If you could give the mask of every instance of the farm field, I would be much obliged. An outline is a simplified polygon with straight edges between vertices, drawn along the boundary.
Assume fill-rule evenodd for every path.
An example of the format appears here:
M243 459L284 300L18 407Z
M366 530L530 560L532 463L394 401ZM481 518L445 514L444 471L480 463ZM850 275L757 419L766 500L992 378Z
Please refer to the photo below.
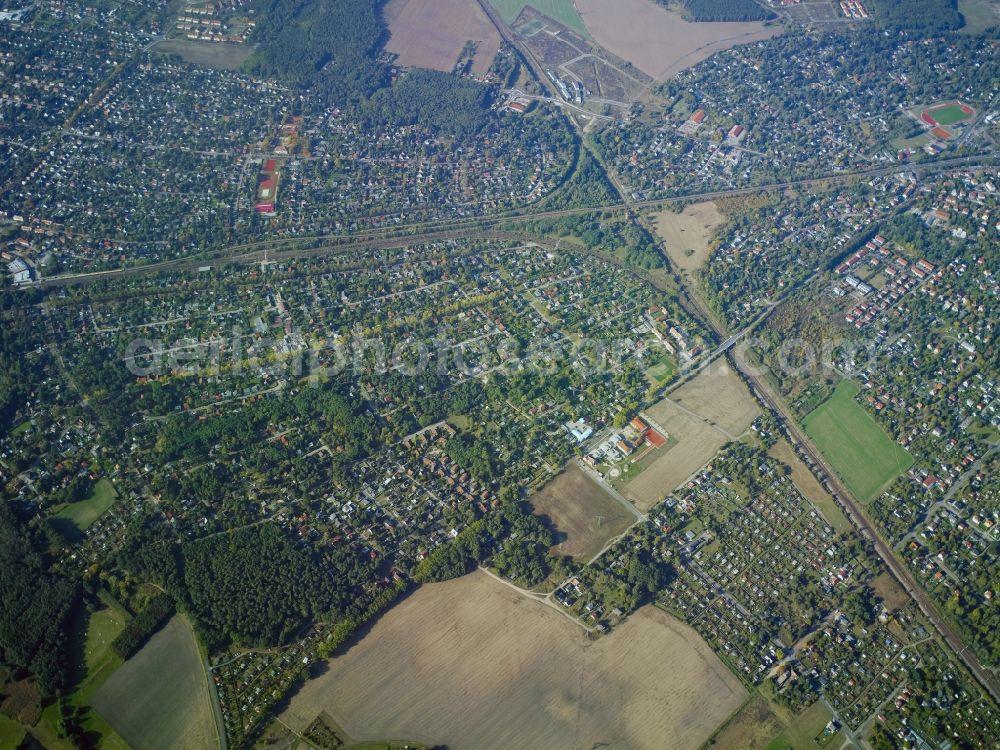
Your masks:
M194 634L186 620L180 615L173 617L135 656L124 663L93 696L93 707L132 746L145 750L203 748L215 746L216 729L208 686Z
M179 56L186 62L219 70L236 70L254 53L253 47L249 45L226 43L204 42L186 39L171 39L157 42L151 50L163 54L174 54Z
M748 429L756 417L760 415L760 410L744 383L729 366L716 364L707 368L692 380L682 386L671 394L671 399L675 404L696 414L706 421L735 437L739 436Z
M56 517L70 522L76 526L79 531L83 531L95 522L103 513L109 509L116 499L117 495L110 481L106 478L101 478L94 486L92 493L87 499L69 504L58 513Z
M634 516L595 482L589 478L575 462L571 462L560 475L528 498L535 513L548 518L557 531L557 544L549 551L559 556L568 555L578 559L587 560L600 551L608 540L624 532L634 520Z
M710 241L714 230L725 222L725 218L713 201L689 205L679 214L667 209L656 215L654 225L657 233L664 243L671 261L677 268L687 271L694 271L700 269L707 263L710 253Z
M704 22L686 22L679 12L665 9L651 0L618 0L612 3L602 0L575 0L584 24L597 42L614 54L628 61L653 78L663 81L720 51L739 45L781 34L781 26L766 27L762 23Z
M326 670L299 690L279 719L299 732L324 710L354 738L405 737L458 750L496 750L518 747L590 748L595 746L661 749L667 736L672 750L695 750L743 700L747 692L694 631L652 606L639 610L609 636L590 642L568 618L478 571L447 583L425 585L387 613L359 643L327 665Z
M841 477L849 489L859 500L868 501L886 484L911 466L914 460L903 448L892 441L884 431L864 409L853 400L860 389L850 381L841 381L832 395L805 418L804 426L807 433Z
M573 0L489 0L490 5L494 7L505 22L509 25L516 19L526 5L530 5L543 14L572 30L584 36L590 36Z
M728 441L738 438L759 414L759 409L743 382L727 367L717 367L707 369L646 411L653 424L665 430L676 443L625 486L623 493L641 510L646 511L674 490L703 465Z
M389 30L389 38L385 47L387 51L398 55L397 61L400 65L427 68L448 72L453 69L467 41L479 42L472 69L475 74L486 74L500 46L500 35L476 1L466 0L390 0L383 11Z

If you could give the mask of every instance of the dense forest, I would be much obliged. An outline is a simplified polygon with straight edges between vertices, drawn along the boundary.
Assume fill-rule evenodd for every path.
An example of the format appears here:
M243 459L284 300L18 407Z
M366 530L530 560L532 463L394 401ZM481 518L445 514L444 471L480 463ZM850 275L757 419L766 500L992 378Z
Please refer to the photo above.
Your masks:
M510 499L499 508L469 525L450 542L434 549L432 553L419 564L414 572L414 579L419 582L432 582L453 579L471 572L476 566L492 557L491 563L500 574L532 586L542 581L558 561L547 554L547 550L555 541L553 532L536 516L529 512L516 500Z
M379 0L253 0L250 5L258 20L252 40L257 44L257 52L246 64L247 70L256 75L276 77L311 88L325 95L330 101L339 100L344 103L361 101L386 82L386 67L376 62L376 56L384 40L386 31L381 19Z
M377 91L362 107L363 118L374 123L388 123L394 126L419 125L430 132L465 138L476 134L488 124L491 114L489 108L493 89L476 82L438 71L417 69L403 75L390 86Z
M775 18L774 14L752 0L682 0L687 15L694 21L707 21L711 22L726 21L761 21ZM661 4L670 4L661 0Z
M335 552L323 559L294 543L285 532L272 524L263 524L183 544L181 551L184 587L201 634L212 648L231 640L246 646L271 646L285 642L305 625L335 614L351 613L356 606L364 607L364 599L354 588L373 577L368 559L346 545L335 548Z
M8 504L0 502L0 631L0 662L11 665L18 671L25 670L36 676L43 693L51 694L63 686L66 678L69 620L78 595L78 587L69 580L50 574L44 558L34 544L30 531L18 522Z
M904 3L897 0L868 0L873 7L874 13L880 24L887 27L925 33L936 33L960 28L963 24L963 20L957 9L956 0L908 0Z
M160 593L150 599L142 610L138 612L136 616L130 620L121 633L113 640L111 647L121 658L127 659L139 651L144 644L175 611L174 601L169 595Z

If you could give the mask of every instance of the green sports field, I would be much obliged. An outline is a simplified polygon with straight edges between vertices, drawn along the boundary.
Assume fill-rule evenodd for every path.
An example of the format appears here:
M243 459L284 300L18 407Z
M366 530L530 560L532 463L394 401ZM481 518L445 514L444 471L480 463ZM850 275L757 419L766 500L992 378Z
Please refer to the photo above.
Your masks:
M549 17L581 35L589 38L589 34L572 0L488 0L507 24L511 24L517 17L526 5L530 5L541 13Z
M881 427L854 399L860 390L853 382L842 381L831 396L804 419L805 430L832 465L854 496L863 501L871 500L883 486L913 465L913 460L907 451L890 439Z
M969 118L972 115L964 111L962 105L957 103L953 103L930 109L929 113L934 120L939 124L943 126L948 126Z

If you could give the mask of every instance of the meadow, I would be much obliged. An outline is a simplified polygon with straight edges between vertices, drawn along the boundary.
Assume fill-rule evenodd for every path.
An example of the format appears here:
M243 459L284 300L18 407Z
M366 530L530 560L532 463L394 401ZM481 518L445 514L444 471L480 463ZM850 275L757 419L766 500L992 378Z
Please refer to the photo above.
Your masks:
M887 484L909 468L914 460L907 451L890 439L883 429L854 399L859 392L858 386L848 381L841 381L832 395L805 418L804 425L806 432L831 464L855 497L862 501L869 501Z
M217 734L207 680L194 633L182 616L176 615L134 656L118 668L93 696L93 706L130 746L150 750L173 750L177 748L204 748L216 746Z
M75 527L76 532L82 532L90 526L113 505L117 497L117 493L108 478L102 478L96 482L90 496L83 500L68 504L55 515L56 527L63 527L70 531Z
M511 24L518 16L526 5L530 5L540 12L579 34L589 38L590 35L580 16L572 0L489 0L490 4L494 7L507 24Z

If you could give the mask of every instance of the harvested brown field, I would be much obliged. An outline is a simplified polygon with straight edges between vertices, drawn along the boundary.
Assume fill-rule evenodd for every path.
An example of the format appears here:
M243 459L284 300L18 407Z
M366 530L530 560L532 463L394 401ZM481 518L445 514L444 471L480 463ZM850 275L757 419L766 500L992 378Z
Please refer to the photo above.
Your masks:
M725 222L725 218L714 201L709 201L690 205L678 214L666 208L655 217L655 228L658 235L663 241L670 259L677 268L687 271L694 271L703 267L708 261L711 249L710 243L714 230Z
M710 424L720 428L734 437L742 435L761 412L746 386L733 369L720 360L704 370L693 379L672 393L669 397L675 404L696 414Z
M699 418L690 415L669 401L663 400L645 412L678 443L665 452L651 465L643 469L639 475L625 486L623 494L642 511L648 510L659 502L687 480L689 476L710 460L727 441L727 437L720 431Z
M450 72L454 67L467 41L477 42L478 46L471 70L480 75L487 72L500 46L499 33L475 0L389 0L383 11L391 35L385 47L386 51L396 54L398 65L418 67Z
M455 581L425 585L387 613L355 647L328 663L326 670L299 690L280 719L299 732L324 710L355 740L402 737L429 744L445 744L453 750L483 750L533 747L579 749L597 747L662 749L667 737L673 750L697 749L746 696L746 691L694 631L655 608L645 606L609 635L592 642L566 617L478 571Z
M588 560L599 552L607 541L625 531L635 519L634 515L608 494L606 490L586 475L576 462L571 462L562 473L529 499L535 513L548 519L557 532L557 543L550 551L557 556L568 555L579 559Z
M729 367L716 363L646 411L653 424L664 430L678 442L628 484L624 494L642 510L648 510L685 481L711 458L728 441L738 439L760 412L745 385Z
M782 33L779 25L767 27L760 23L724 23L688 22L676 11L666 9L651 0L576 0L576 5L589 31L597 42L614 54L630 62L642 71L656 79L662 81L722 50Z

